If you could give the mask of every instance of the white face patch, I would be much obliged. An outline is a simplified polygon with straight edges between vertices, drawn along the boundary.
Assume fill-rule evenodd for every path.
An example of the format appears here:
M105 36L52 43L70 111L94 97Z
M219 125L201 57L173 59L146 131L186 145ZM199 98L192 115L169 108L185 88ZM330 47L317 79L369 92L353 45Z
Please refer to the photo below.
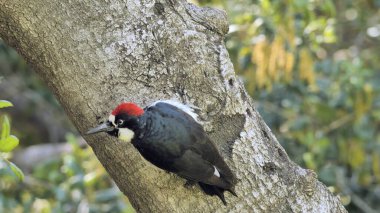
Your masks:
M114 126L116 126L115 121L115 116L111 114L108 119Z
M119 128L118 137L121 140L127 142L131 142L131 140L132 140L134 136L134 132L131 130L127 128Z
M218 177L220 177L220 174L216 167L214 166L215 171L214 169L214 175Z

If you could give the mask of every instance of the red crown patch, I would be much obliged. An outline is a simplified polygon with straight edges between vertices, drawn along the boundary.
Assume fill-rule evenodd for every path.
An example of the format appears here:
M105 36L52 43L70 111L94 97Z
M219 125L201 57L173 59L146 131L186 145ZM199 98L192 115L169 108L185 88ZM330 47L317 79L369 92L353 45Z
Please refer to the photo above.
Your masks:
M124 113L133 116L139 116L143 114L144 114L144 110L135 104L134 103L126 102L127 103L122 103L117 106L112 112L112 115L116 115L122 113Z

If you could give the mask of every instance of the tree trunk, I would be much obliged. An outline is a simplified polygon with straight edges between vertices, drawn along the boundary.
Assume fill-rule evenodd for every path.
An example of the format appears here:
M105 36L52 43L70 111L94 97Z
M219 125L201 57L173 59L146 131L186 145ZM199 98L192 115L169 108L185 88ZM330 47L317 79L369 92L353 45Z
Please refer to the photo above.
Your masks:
M223 40L228 28L226 14L222 11L210 8L200 8L181 0L111 0L107 1L95 0L72 1L68 0L0 0L0 35L6 43L16 48L34 68L54 93L79 131L83 133L106 117L117 104L123 101L132 101L144 106L158 99L174 99L199 107L199 114L205 128L238 178L237 191L238 197L233 197L226 193L228 206L223 206L218 198L206 196L198 187L187 189L182 186L185 181L175 175L167 173L155 167L142 158L132 145L123 143L103 134L85 137L95 154L122 191L130 200L138 212L346 212L338 198L332 195L323 184L318 181L314 172L301 168L292 162L257 112L241 81L236 77Z

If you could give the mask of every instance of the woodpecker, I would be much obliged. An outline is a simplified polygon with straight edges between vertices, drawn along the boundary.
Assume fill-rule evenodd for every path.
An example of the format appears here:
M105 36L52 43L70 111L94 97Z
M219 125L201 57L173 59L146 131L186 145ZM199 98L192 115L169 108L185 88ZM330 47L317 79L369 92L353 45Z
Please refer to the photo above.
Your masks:
M207 194L212 196L217 195L225 205L227 204L224 195L224 191L228 191L235 196L234 186L236 182L234 175L219 153L217 149L204 130L200 123L198 123L197 115L191 107L172 100L167 100L163 101L158 101L143 109L133 103L129 103L125 102L118 105L112 112L107 121L94 128L89 130L86 134L92 134L101 132L105 132L126 142L131 142L144 158L156 166L166 171L174 173L187 180L185 186L191 186L198 183L201 189Z

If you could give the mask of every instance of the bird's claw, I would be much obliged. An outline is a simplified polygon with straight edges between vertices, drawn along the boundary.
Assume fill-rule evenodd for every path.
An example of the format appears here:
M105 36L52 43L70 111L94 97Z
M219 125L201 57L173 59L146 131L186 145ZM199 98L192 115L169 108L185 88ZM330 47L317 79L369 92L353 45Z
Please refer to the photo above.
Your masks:
M184 183L184 187L188 189L193 187L196 183L197 182L193 181L187 180L185 184Z

